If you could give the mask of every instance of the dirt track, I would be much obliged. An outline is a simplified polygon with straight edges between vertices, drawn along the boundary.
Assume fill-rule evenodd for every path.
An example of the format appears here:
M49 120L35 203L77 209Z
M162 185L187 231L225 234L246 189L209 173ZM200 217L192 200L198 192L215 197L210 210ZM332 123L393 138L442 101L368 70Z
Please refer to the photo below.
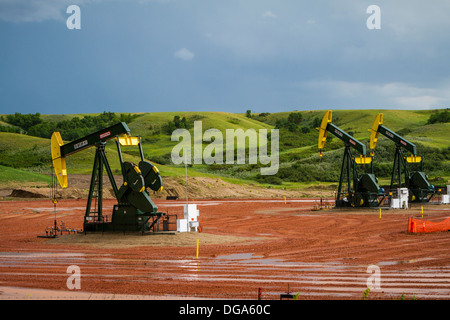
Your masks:
M403 294L406 299L450 299L450 234L446 232L423 234L407 234L407 220L410 215L420 215L420 204L406 210L382 210L381 219L378 209L348 210L335 209L312 211L314 200L302 199L272 199L228 200L196 200L203 226L203 233L182 233L174 235L141 235L120 233L112 235L90 234L65 235L54 239L43 239L36 236L45 234L45 228L52 225L55 217L52 203L47 199L0 202L0 286L0 290L13 287L59 290L46 297L56 299L65 294L79 292L80 299L88 293L112 294L117 298L121 295L146 295L169 298L192 297L203 298L256 299L260 287L263 299L279 299L282 292L300 293L299 299L361 299L369 278L368 266L375 265L380 268L381 289L370 291L369 299L399 299ZM58 203L56 216L58 223L63 220L68 227L81 229L86 201L81 200L62 200ZM426 219L438 221L450 215L450 205L424 205ZM81 273L81 291L68 290L66 282L69 276L66 269L72 265L79 265ZM154 200L161 211L182 216L184 201ZM115 201L107 199L104 210L111 210ZM199 238L199 258L196 260L196 242Z

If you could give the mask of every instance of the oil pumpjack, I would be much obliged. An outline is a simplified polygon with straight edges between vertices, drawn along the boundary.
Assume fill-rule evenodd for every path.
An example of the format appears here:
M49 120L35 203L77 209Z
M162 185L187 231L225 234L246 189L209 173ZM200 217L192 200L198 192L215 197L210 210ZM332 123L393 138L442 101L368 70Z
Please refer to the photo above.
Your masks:
M379 206L385 197L384 189L379 187L377 177L373 174L372 157L366 155L366 146L362 143L332 123L332 111L328 110L325 114L321 122L319 129L319 135L318 142L319 154L320 158L329 132L343 141L345 146L338 189L336 196L336 207L352 206L353 207L372 207ZM371 173L358 173L358 167L366 166L370 164ZM358 156L353 156L351 149L354 149L361 154ZM347 186L347 190L343 190L345 183Z
M64 144L59 132L53 132L51 139L51 150L53 167L58 181L62 188L68 187L68 177L65 157L94 146L96 150L83 226L84 232L89 231L139 231L144 232L152 230L156 222L165 214L160 212L150 197L147 188L156 191L161 191L163 187L162 179L156 166L145 160L140 138L131 136L129 128L123 121L114 125L68 143ZM123 180L123 184L118 188L106 155L105 148L106 142L114 138L117 146ZM110 222L103 213L103 172L105 168L118 204L114 205ZM123 160L121 146L138 146L141 160L138 164ZM93 199L95 203L92 208Z
M374 120L373 125L370 131L370 148L373 154L380 134L386 137L390 140L395 143L396 148L394 157L394 161L391 178L390 188L391 192L396 188L408 187L409 193L409 201L414 202L427 202L432 198L436 191L434 186L429 183L428 178L423 169L423 158L417 155L417 149L416 145L408 141L398 134L383 126L383 114L379 113ZM420 165L420 169L415 171L410 171L407 165ZM404 156L403 149L410 152L411 156ZM402 183L402 175L404 179Z

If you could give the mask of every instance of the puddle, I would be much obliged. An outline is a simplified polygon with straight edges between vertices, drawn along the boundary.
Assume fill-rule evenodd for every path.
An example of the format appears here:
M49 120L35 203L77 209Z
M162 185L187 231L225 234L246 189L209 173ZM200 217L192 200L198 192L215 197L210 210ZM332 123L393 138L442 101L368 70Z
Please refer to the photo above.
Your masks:
M40 259L45 258L63 258L61 259L68 258L81 257L85 257L85 253L57 253L37 252L0 252L0 258L15 258L32 259L36 258Z
M242 260L256 258L263 258L263 256L253 256L253 253L238 253L240 254L223 255L217 256L216 259L235 260Z
M294 273L299 272L323 271L330 272L340 272L344 270L359 268L354 266L347 266L337 262L310 263L306 262L292 262L277 258L264 258L264 256L259 255L255 255L252 253L239 253L237 254L223 255L217 256L215 259L207 260L202 259L205 265L214 266L219 266L238 264L245 264L245 266L252 267L252 270L266 270L269 268L275 270L289 270Z
M297 214L293 216L306 217L318 217L329 218L329 216L318 214Z
M430 257L426 257L424 258L412 259L408 260L394 261L386 261L380 262L376 265L382 266L397 265L404 264L417 263L415 262L430 261L436 259L431 257Z
M229 264L233 264L235 263L240 264L244 264L247 266L268 266L272 267L285 266L291 265L289 263L285 262L281 259L265 258L262 256L256 256L252 253L238 253L240 254L222 255L216 257L214 263L218 263L222 265Z

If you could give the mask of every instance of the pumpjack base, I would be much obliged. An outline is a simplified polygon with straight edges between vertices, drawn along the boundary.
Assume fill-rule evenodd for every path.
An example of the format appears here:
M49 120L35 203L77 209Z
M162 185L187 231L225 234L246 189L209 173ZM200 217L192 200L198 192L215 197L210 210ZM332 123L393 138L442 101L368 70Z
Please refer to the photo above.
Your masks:
M410 189L410 201L412 202L421 203L425 203L430 202L431 198L435 195L435 192L433 191L431 192L427 190L423 189Z
M385 194L356 193L346 199L336 199L335 203L335 207L339 208L340 207L364 207L368 208L373 207L379 207L382 202L385 198Z
M117 224L110 222L99 222L97 223L85 223L84 226L84 232L139 232L143 233L148 232L152 232L150 231L148 226L139 225L137 224L131 225Z
M167 214L159 212L151 213L142 213L138 210L130 210L130 206L125 206L126 210L123 207L115 205L114 208L114 213L112 217L112 221L108 221L88 220L86 217L83 227L84 233L89 232L140 232L142 233L159 231L158 221Z
M56 235L39 235L36 237L41 238L56 238Z

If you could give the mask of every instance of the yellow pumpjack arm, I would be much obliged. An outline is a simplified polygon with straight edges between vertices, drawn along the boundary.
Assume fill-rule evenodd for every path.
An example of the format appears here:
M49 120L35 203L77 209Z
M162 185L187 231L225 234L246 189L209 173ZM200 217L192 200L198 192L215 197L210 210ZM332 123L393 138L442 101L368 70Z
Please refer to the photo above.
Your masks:
M373 155L378 140L380 132L384 136L391 140L399 147L401 147L411 152L412 155L410 157L406 157L406 161L409 163L420 163L423 157L417 156L417 150L416 146L412 143L408 141L396 133L383 126L383 114L379 113L376 117L370 130L370 148Z
M359 151L362 154L358 157L355 157L355 162L359 164L370 164L372 159L366 156L366 146L362 143L338 127L332 123L332 111L330 110L325 113L319 128L318 146L319 152L319 156L322 156L322 151L325 145L326 140L329 132L343 141L347 145Z
M59 132L54 132L51 137L51 148L52 162L55 173L58 181L62 188L67 188L68 184L67 170L66 161L65 157L61 157L61 146L63 146L63 141Z
M61 136L59 132L54 132L51 137L51 150L52 162L57 179L62 188L67 188L68 184L66 157L67 156L93 146L101 142L102 142L119 137L120 143L124 145L137 145L139 142L139 138L130 136L130 131L128 127L124 122L121 122L74 141L64 144Z

